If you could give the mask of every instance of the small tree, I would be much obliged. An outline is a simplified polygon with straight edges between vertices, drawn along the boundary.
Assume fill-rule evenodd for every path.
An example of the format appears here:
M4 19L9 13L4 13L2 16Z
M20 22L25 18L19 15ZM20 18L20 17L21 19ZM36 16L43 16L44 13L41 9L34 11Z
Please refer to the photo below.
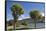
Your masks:
M30 11L30 13L29 13L31 18L34 20L35 26L36 28L36 22L39 16L41 15L39 11L37 10L32 10L34 11Z
M23 8L20 6L22 5L16 4L12 6L11 9L14 20L13 23L13 27L15 31L15 24L17 21L19 16L24 13Z

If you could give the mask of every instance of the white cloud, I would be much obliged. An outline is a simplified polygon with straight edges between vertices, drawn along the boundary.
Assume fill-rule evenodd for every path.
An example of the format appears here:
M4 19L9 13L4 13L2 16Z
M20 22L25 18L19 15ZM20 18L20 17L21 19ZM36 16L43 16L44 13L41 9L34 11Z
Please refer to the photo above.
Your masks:
M18 20L22 20L24 17L24 15L21 15Z
M21 15L18 19L18 20L27 19L25 18L30 18L30 16ZM43 12L39 13L43 16L44 16L44 13ZM14 19L12 18L8 18L7 20Z
M25 15L21 15L21 18L20 16L18 20L26 19L27 18L31 18L28 16L26 17Z
M30 16L21 15L18 20L27 19L25 18L30 18ZM43 12L39 13L43 16L44 16L44 13Z

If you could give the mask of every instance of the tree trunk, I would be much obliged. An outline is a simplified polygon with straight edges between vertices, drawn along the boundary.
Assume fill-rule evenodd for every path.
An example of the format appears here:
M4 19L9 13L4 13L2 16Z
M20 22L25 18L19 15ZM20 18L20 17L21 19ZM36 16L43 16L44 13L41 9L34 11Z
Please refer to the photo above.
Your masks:
M36 19L34 19L35 28L36 30Z
M14 11L13 15L14 19L13 24L13 30L15 30L16 24L18 17L16 12L16 15Z
M13 21L13 30L15 30L15 21Z
M16 23L18 18L17 15L15 19L14 17L14 22L13 29L16 30Z

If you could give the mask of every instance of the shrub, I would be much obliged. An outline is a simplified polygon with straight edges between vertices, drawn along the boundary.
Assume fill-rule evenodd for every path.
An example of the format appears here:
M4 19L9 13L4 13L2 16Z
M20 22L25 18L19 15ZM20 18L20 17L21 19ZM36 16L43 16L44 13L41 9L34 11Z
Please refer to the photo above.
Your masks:
M23 25L27 26L27 22L22 22L22 26Z

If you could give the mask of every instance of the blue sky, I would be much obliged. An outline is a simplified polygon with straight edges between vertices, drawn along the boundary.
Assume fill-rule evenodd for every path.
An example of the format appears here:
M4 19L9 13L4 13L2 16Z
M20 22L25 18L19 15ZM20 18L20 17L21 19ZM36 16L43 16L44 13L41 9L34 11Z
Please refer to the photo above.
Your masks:
M7 1L7 7L6 5L7 9L6 7L7 15L6 13L7 17L7 20L13 19L12 13L10 7L15 4L17 3L21 5L22 6L24 10L24 14L20 16L19 15L19 19L24 19L30 17L29 14L29 12L35 9L40 11L40 12L44 13L45 7L44 9L45 4L43 3L39 3L27 2L17 2L13 1L15 2Z

